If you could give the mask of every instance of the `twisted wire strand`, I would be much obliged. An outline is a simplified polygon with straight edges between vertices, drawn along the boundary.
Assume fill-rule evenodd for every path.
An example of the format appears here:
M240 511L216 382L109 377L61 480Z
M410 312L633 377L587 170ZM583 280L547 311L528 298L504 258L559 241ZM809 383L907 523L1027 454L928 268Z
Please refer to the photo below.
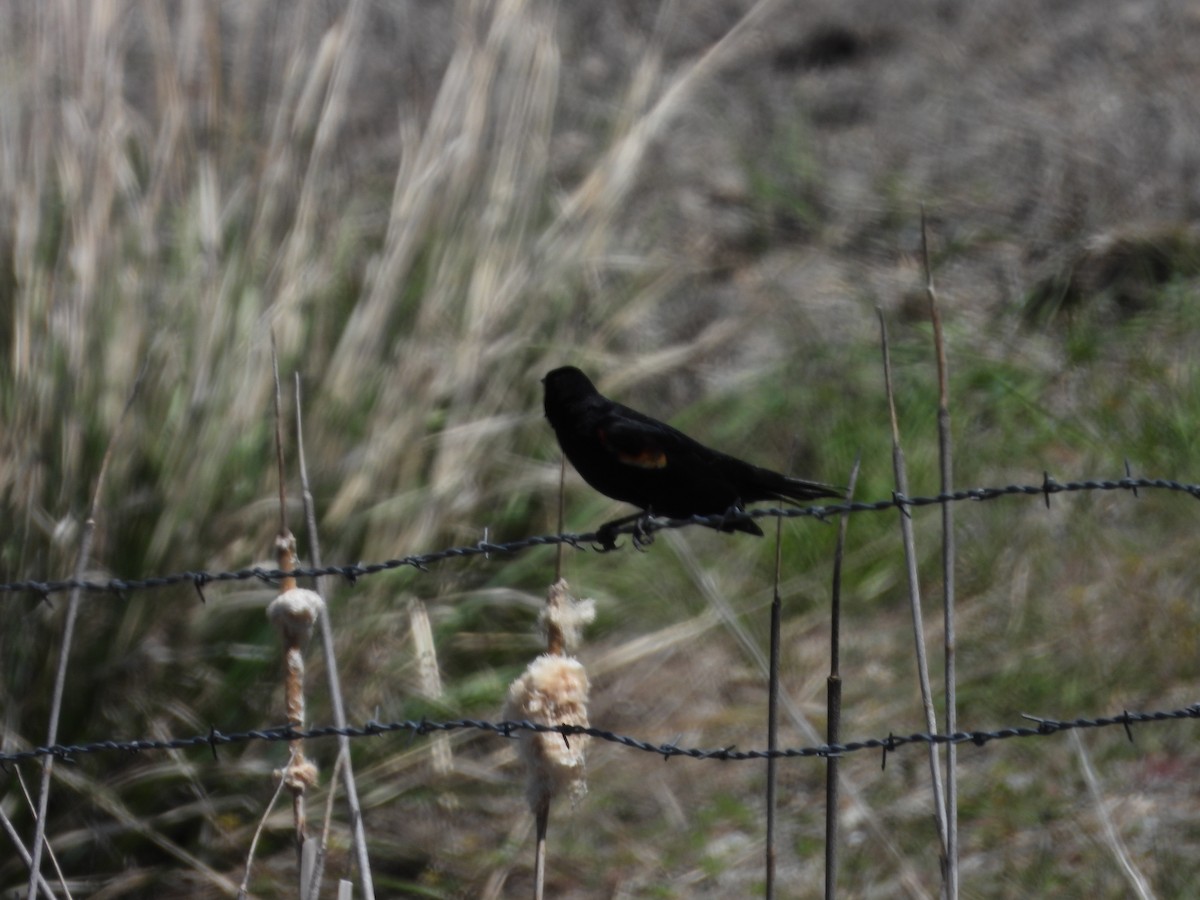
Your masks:
M203 601L205 586L215 583L256 579L273 583L285 577L306 578L337 576L353 583L363 577L401 568L412 568L423 571L433 564L453 559L515 553L535 547L565 545L581 550L603 539L624 535L649 536L659 531L697 525L715 527L761 518L815 518L823 521L842 512L856 513L915 508L961 501L985 501L1013 495L1041 495L1049 505L1051 495L1070 492L1157 489L1186 493L1200 500L1200 485L1171 480L1127 477L1115 480L1093 479L1061 483L1046 473L1041 484L974 488L928 496L907 497L897 493L887 500L780 508L763 507L723 514L672 519L647 518L603 532L543 534L504 542L485 541L391 559L381 562L288 569L256 567L220 572L192 571L135 579L114 578L104 581L66 579L54 581L28 580L0 584L0 593L33 593L44 597L78 588L91 594L112 594L123 597L133 592L191 583Z
M580 734L667 758L681 757L702 760L737 761L830 757L877 749L887 754L909 744L972 744L979 747L1001 739L1045 737L1072 730L1123 726L1132 741L1132 726L1200 718L1200 703L1177 709L1146 712L1123 711L1113 716L1064 720L1025 716L1033 725L940 734L921 733L897 734L850 742L768 750L756 749L682 747L675 743L656 743L595 727L545 724L526 720L494 722L467 718L447 721L407 720L382 723L371 720L360 726L321 726L305 729L290 725L238 732L224 733L214 728L205 734L173 739L101 740L80 744L56 744L0 754L0 765L29 761L49 755L68 762L79 756L109 752L130 753L153 751L210 748L215 758L219 746L255 742L283 742L344 736L353 739L403 733L422 736L438 732L474 730L514 739L520 732L559 733L566 739Z

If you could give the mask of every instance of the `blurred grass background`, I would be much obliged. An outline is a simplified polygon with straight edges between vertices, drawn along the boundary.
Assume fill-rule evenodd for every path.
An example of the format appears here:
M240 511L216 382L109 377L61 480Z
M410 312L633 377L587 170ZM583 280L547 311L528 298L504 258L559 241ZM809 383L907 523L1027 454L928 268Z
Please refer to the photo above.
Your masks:
M140 368L148 370L106 478L92 575L128 576L267 563L276 522L269 343L303 380L306 445L327 562L350 562L553 530L559 456L540 414L540 375L560 363L584 366L606 391L758 463L838 483L862 452L861 498L888 496L890 466L873 307L888 312L912 490L935 492L934 370L919 267L918 203L927 203L948 332L958 483L971 486L1123 474L1196 480L1200 118L1194 101L1200 17L1192 7L1116 0L1083 5L852 3L553 4L547 0L229 4L57 0L0 7L0 579L57 578L70 573L101 457ZM1021 711L1062 718L1192 703L1200 675L1192 501L1145 492L960 506L960 725L977 729L1013 724ZM691 746L763 746L771 543L692 531L662 537L647 554L569 555L566 577L600 608L582 655L592 679L594 724ZM190 588L85 600L59 736L65 742L251 728L283 719L278 650L264 614L269 587L210 587L203 607ZM331 608L351 720L498 715L507 684L539 646L533 622L554 568L550 550L336 584ZM253 744L220 754L100 755L57 767L48 834L77 897L228 896L286 749ZM559 897L734 897L762 890L762 768L660 760L606 745L592 748L589 797L552 821L549 887ZM381 739L353 747L380 896L513 897L529 895L532 829L510 746L492 738L455 735L452 773L435 771L428 742ZM1127 896L1069 741L1055 738L961 752L964 896ZM1086 734L1110 815L1159 896L1193 897L1200 880L1191 725ZM847 568L844 735L858 738L920 728L894 521L879 514L853 520ZM859 796L846 802L845 896L936 895L939 875L923 754L842 763ZM785 745L823 725L831 527L800 521L785 526ZM64 604L11 595L0 630L0 714L6 751L43 741ZM822 767L798 760L782 765L783 896L816 897L821 887ZM294 876L289 813L272 815L251 887L263 896L288 893ZM425 697L410 632L414 600L431 613L444 694ZM567 528L582 531L623 510L570 479ZM916 518L927 597L939 594L937 516ZM14 770L0 774L0 806L24 836L33 832ZM330 878L349 867L345 826L331 844ZM25 884L16 854L0 854L0 886ZM314 691L309 714L329 722L328 702ZM334 745L310 747L328 777Z

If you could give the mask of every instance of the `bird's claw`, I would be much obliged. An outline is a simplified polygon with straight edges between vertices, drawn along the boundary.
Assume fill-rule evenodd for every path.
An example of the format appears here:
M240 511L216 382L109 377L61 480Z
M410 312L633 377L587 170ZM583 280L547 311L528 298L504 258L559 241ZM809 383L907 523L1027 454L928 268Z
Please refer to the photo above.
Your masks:
M631 541L635 550L642 552L654 542L654 535L646 529L647 524L651 521L652 516L648 513L634 521L634 529L631 533Z
M648 510L640 514L619 519L603 524L596 532L592 550L598 553L609 553L622 547L617 540L619 529L632 523L632 528L630 532L631 542L635 550L642 551L653 543L654 537L648 526L654 517L652 511Z
M603 525L596 533L597 541L593 543L592 548L595 553L608 553L619 549L621 546L616 539L615 530Z

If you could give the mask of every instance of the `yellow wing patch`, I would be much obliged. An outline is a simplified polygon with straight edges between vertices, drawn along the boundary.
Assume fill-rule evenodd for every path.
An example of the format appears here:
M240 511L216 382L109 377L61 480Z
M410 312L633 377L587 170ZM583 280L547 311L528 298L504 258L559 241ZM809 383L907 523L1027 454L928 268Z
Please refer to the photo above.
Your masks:
M667 466L667 455L662 449L652 446L644 446L634 450L623 449L615 446L610 440L603 429L597 429L597 435L602 443L612 451L619 462L624 464L647 469L660 469Z
M667 455L660 450L646 449L635 454L623 453L618 453L616 458L623 463L642 468L653 469L664 468L667 464Z

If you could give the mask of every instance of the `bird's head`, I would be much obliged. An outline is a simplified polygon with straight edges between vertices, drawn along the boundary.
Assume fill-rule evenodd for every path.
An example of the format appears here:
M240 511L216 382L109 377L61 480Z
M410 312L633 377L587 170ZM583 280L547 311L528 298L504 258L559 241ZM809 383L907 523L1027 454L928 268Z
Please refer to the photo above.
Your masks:
M567 366L555 369L546 374L542 380L547 408L559 404L590 396L596 393L595 385L579 368Z

